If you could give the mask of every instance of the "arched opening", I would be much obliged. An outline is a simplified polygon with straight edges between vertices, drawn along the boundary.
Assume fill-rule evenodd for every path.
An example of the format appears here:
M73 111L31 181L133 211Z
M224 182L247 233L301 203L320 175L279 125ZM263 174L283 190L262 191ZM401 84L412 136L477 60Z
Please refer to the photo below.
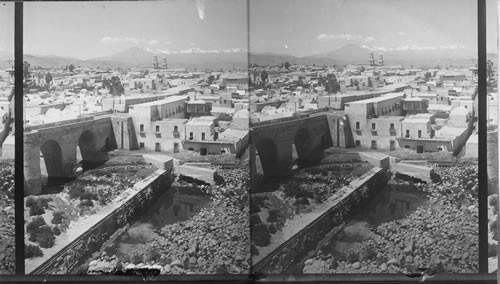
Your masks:
M276 144L273 140L268 138L265 138L258 141L256 147L264 175L268 175L276 170L277 166L278 158L278 152Z
M52 193L52 188L56 188L59 183L64 176L63 167L62 151L60 145L54 140L47 140L40 148L40 168L42 187L42 193Z
M310 133L307 129L303 128L302 128L297 131L297 132L294 137L294 144L299 158L299 162L301 160L306 160L309 155L311 152L313 146L312 143L312 137Z
M97 152L96 140L95 135L91 131L87 130L80 135L76 149L76 163L82 168L78 171L85 171L89 169L92 169L102 164L105 159L103 156L106 153ZM110 141L108 138L105 142L106 143L105 147L108 149Z

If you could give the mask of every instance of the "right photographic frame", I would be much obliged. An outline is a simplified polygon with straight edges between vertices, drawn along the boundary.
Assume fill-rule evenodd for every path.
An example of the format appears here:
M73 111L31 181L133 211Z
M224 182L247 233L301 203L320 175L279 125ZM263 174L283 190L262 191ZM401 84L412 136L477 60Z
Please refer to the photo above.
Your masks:
M361 1L249 0L250 169L252 184L250 205L253 272L259 274L399 274L426 279L439 274L475 274L483 272L485 239L480 237L480 216L488 216L488 273L497 272L498 172L497 151L497 65L497 1L487 1L487 85L482 84L481 57L478 30L478 1ZM487 183L481 180L480 167L487 152ZM487 125L487 150L481 149L480 130ZM480 201L487 193L481 188L488 188L488 206L480 210ZM487 96L487 111L480 106L481 96ZM480 126L483 117L486 123Z

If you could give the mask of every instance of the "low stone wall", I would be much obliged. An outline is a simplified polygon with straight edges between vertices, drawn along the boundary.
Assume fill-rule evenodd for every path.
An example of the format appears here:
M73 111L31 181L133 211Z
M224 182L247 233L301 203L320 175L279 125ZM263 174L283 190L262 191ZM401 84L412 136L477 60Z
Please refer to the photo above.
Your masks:
M431 183L432 182L431 177L432 168L427 166L417 165L408 163L400 162L395 164L392 168L394 172L408 176L417 179L421 180L427 183Z
M390 178L387 168L374 168L369 172L342 189L338 192L343 192L342 196L333 196L334 199L328 200L331 202L335 199L333 206L313 221L274 250L253 266L254 271L257 273L276 274L285 273L296 264L301 261L307 252L315 248L316 246L332 228L336 227L347 221L351 218L354 211L364 205L369 199L374 194L385 186Z
M121 205L78 237L31 272L31 274L71 274L73 270L83 263L95 252L100 249L101 245L108 240L111 235L118 229L133 221L134 217L141 213L151 205L170 185L173 179L170 171L158 170L143 181L141 181L134 186L133 190L137 190L137 193L129 198L125 199Z

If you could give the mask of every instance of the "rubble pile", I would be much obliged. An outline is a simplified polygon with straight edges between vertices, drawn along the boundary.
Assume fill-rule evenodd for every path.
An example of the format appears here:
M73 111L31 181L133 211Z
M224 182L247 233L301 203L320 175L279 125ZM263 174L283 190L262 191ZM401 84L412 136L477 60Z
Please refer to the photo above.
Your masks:
M229 169L219 168L218 173L222 179L218 185L203 185L197 186L199 190L209 195L212 200L211 206L202 209L195 215L188 220L166 225L147 234L148 241L138 245L140 250L133 251L129 257L123 259L116 265L116 256L110 256L103 255L92 263L98 263L107 268L113 260L113 267L124 267L128 269L134 269L146 267L161 267L160 274L208 274L221 273L244 274L249 273L251 257L250 253L248 193L249 179L248 170L242 167ZM94 271L99 269L92 267Z
M315 257L307 260L303 269L304 273L387 273L415 270L419 267L431 267L438 271L443 271L457 273L478 273L478 206L477 202L478 188L477 164L457 164L450 167L442 167L434 166L435 173L440 176L440 181L432 184L420 184L419 189L430 194L430 202L422 206L404 218L384 223L373 229L375 236L361 242L359 246L347 256L335 257L331 254L318 253Z
M116 165L87 171L75 180L65 185L64 188L63 193L67 193L71 199L75 199L79 198L83 201L82 195L91 199L98 200L101 205L105 205L115 198L125 190L134 186L134 184L151 174L156 169L150 165Z
M14 162L1 160L0 163L0 274L15 274L15 238L14 231L15 223L14 200Z

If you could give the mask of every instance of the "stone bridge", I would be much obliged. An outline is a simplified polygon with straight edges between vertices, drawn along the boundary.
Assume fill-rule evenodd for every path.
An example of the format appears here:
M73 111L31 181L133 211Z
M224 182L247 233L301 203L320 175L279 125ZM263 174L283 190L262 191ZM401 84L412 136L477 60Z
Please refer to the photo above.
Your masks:
M41 164L40 164L42 156L47 170L48 177L74 177L77 164L77 147L79 147L83 161L92 162L102 161L102 153L114 149L116 143L112 126L111 120L109 116L97 116L40 125L25 128L24 137L24 165L25 187L25 195L41 194L42 188Z
M295 162L307 164L319 160L323 154L323 149L333 146L339 146L332 143L338 141L330 131L330 125L337 125L328 120L331 120L335 117L324 113L315 115L301 115L294 117L280 119L253 124L250 131L250 152L251 156L252 170L255 169L256 154L258 154L265 176L270 177L274 177L287 175L291 167ZM294 162L295 154L298 159Z

